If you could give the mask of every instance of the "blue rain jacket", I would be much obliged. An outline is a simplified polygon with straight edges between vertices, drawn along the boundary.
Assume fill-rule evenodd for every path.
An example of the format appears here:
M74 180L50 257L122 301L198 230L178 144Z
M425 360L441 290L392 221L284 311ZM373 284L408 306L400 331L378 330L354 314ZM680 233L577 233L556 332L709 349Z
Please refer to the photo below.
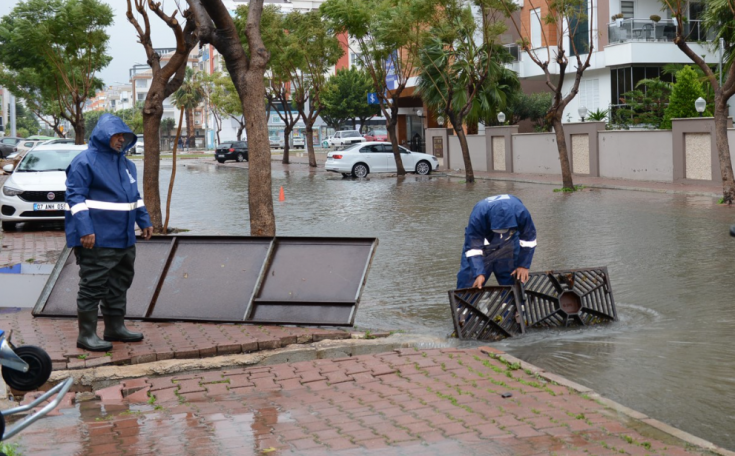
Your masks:
M530 214L519 198L512 195L496 195L482 200L476 204L470 215L468 225L465 230L465 240L461 262L460 270L457 276L457 289L471 287L474 281L480 274L488 278L490 273L495 272L500 282L507 281L500 278L499 269L505 268L486 264L484 256L485 251L494 251L506 242L514 242L512 269L508 271L502 271L504 276L506 272L508 276L516 267L530 268L536 245L536 230ZM503 234L493 232L493 230L512 230ZM485 270L489 268L498 270Z
M116 248L125 248L135 244L135 222L141 229L153 226L139 193L137 183L137 171L135 165L125 157L125 152L135 145L137 137L120 118L110 114L102 114L90 137L89 148L75 157L67 169L65 228L68 247L81 246L81 237L95 233L95 247ZM119 152L110 147L111 136L122 132L125 138L123 149Z

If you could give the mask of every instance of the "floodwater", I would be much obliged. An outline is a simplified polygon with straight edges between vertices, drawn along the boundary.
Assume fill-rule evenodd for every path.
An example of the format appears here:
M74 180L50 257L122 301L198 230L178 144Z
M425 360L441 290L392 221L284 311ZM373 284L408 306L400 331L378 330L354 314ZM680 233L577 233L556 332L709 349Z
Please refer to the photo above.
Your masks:
M481 180L471 187L448 177L373 178L358 181L322 172L309 173L305 165L302 171L273 171L273 193L278 236L379 237L379 244L357 314L356 325L362 329L382 329L441 335L452 333L447 292L455 286L465 226L472 207L481 197L509 192L521 198L531 212L539 235L532 271L607 266L620 321L594 328L535 331L525 336L498 342L496 346L518 357L591 388L605 396L662 421L727 448L735 449L735 300L732 293L735 282L735 242L727 231L735 219L735 208L718 207L714 198L616 190L585 191L570 195L552 192L553 186ZM247 192L248 170L187 163L178 166L170 226L192 230L190 234L249 235ZM284 186L285 201L278 202L279 187ZM167 178L171 164L161 172Z

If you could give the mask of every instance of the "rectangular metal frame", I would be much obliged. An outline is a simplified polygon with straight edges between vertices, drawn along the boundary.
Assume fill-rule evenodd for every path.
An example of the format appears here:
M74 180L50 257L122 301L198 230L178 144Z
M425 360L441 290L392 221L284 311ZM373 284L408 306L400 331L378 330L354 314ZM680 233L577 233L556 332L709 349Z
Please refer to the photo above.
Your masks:
M460 340L474 340L495 341L525 333L525 324L518 311L521 307L518 286L487 286L480 289L472 288L449 291L450 306L456 335Z
M378 243L377 238L265 237L222 236L170 236L137 242L138 256L145 255L146 246L164 242L168 244L166 258L159 264L136 265L136 270L144 269L146 279L145 286L134 283L129 293L142 301L143 310L127 314L128 318L156 321L204 321L349 326L353 326L357 308ZM71 288L75 266L71 249L65 248L55 266L32 312L34 316L76 317L76 288ZM260 265L252 261L253 270L233 270L233 266L241 266L251 258L232 256L227 262L220 257L208 258L201 254L195 257L184 256L187 246L198 246L205 243L230 244L235 248L245 245L266 248ZM223 283L212 283L212 289L228 293L229 305L239 306L238 318L234 318L233 312L217 315L216 301L207 298L205 285L220 278L212 270L222 271ZM174 309L178 299L189 300L189 315L179 314L174 319L157 310ZM177 284L183 284L184 279L189 291L188 295L177 295ZM181 270L183 265L197 266L190 270ZM211 259L213 270L205 269ZM242 294L242 301L233 299Z

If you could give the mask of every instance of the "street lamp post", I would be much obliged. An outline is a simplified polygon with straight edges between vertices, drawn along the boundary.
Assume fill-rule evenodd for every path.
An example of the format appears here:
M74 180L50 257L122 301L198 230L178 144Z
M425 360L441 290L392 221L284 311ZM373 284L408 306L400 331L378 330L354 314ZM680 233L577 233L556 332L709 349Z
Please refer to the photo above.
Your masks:
M701 97L699 97L695 102L695 108L698 113L699 113L699 117L703 117L703 112L705 111L706 107L706 101Z
M588 109L584 106L580 106L578 109L578 113L581 119L581 122L585 122L585 119L588 113Z

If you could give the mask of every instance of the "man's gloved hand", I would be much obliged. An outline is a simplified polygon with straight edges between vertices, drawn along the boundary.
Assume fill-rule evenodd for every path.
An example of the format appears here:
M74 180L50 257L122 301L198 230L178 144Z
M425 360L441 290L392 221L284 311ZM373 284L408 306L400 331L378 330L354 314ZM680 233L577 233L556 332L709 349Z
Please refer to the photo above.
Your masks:
M521 267L516 268L511 274L513 276L519 281L522 283L526 283L528 281L529 275L529 269Z
M80 239L83 248L87 249L91 249L94 247L95 241L95 234L88 234L90 235L82 236Z

